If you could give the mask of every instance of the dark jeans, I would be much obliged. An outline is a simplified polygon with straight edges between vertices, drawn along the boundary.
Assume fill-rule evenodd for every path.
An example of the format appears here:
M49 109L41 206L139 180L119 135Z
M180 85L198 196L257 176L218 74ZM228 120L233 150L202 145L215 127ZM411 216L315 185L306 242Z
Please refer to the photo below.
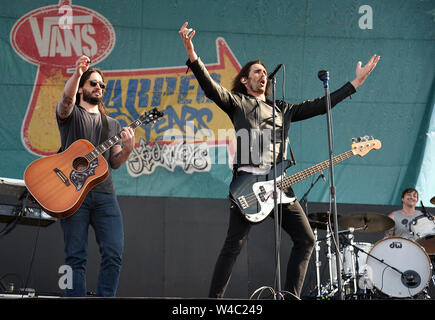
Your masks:
M311 256L315 243L315 238L306 216L300 204L296 201L293 205L283 205L282 223L282 227L290 236L293 242L293 246L287 267L286 280L283 289L299 297L301 292L304 280ZM245 219L236 205L231 204L229 224L227 235L214 269L209 295L212 298L223 298L231 276L233 266L240 252L252 225L252 224ZM268 216L273 216L273 212Z
M73 276L72 289L65 289L65 296L86 296L86 268L88 249L88 234L89 224L93 227L101 256L101 262L98 281L97 296L115 296L118 284L122 261L122 257L124 246L124 239L122 215L115 195L90 191L86 197L81 206L74 215L61 220L61 225L64 235L65 257L65 263L72 268Z

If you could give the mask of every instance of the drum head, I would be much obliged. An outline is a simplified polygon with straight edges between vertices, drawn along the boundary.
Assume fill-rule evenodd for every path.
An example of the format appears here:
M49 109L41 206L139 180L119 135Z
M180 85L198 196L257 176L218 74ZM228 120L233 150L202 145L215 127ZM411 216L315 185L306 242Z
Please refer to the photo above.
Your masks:
M369 278L377 289L389 296L399 298L411 297L419 293L428 285L432 272L432 267L430 259L423 248L414 241L400 237L391 237L378 241L371 250L367 259L367 272Z

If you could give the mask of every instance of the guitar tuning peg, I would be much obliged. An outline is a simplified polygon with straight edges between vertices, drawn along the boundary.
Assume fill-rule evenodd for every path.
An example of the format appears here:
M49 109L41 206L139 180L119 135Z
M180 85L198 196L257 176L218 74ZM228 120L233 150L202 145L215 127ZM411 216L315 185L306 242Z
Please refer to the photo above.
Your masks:
M352 138L351 139L352 143L356 143L357 141L358 140L354 137Z
M363 137L364 141L368 141L370 137L367 135Z

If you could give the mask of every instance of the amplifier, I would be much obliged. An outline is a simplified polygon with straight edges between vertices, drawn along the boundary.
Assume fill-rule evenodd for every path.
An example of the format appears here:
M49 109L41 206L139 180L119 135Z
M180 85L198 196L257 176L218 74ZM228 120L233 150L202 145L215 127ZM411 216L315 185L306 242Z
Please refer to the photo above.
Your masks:
M42 210L38 203L31 198L28 197L29 193L25 185L24 180L9 178L0 178L0 222L8 223L16 220L17 224L31 225L36 226L47 226L58 220L50 216Z

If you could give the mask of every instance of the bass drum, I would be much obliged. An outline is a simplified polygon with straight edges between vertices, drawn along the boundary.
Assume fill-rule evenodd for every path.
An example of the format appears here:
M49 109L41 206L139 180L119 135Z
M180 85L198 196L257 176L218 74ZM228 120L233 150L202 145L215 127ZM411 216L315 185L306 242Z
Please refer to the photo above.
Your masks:
M390 297L399 298L403 298L415 296L428 286L432 273L432 265L429 257L421 246L417 243L411 240L400 237L390 237L377 242L369 253L367 260L367 274L369 279L378 290Z

